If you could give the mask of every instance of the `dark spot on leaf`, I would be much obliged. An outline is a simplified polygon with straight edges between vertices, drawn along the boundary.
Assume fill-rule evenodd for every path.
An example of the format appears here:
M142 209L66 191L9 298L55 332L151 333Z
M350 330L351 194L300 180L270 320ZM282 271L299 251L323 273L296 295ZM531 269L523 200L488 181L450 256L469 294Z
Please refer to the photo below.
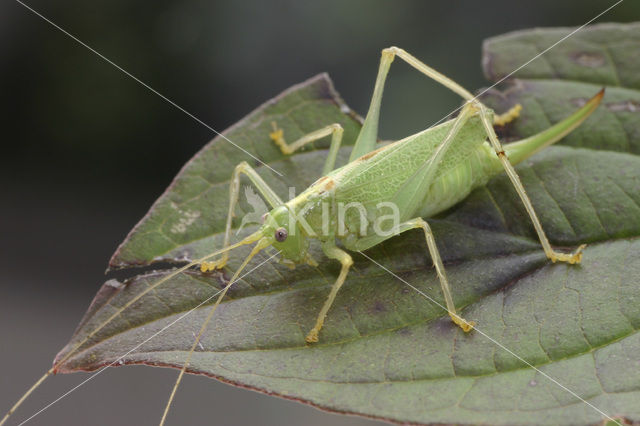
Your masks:
M403 336L406 336L411 335L411 332L409 328L407 327L405 327L398 330L397 329L397 333Z
M372 309L372 313L379 313L386 312L386 305L381 301L376 301Z
M578 52L570 55L571 60L579 65L591 68L596 68L605 65L606 61L603 55L596 53Z
M461 331L459 327L453 323L448 315L446 315L433 322L433 331L435 335L442 336L452 336L452 332L459 330Z

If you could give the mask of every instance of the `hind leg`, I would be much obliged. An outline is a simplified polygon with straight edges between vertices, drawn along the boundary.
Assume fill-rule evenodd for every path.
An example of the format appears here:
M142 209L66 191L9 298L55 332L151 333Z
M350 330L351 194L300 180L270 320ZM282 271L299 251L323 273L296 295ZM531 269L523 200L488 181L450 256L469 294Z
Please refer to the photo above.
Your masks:
M552 262L558 261L573 264L580 263L583 250L587 244L582 244L572 253L564 253L556 251L552 248L530 200L515 169L508 159L506 154L489 120L490 115L483 104L477 102L476 105L480 111L480 115L483 125L491 143L505 170L514 187L521 199L533 223L535 229L545 253Z
M401 233L414 229L421 229L424 233L427 246L438 276L445 301L446 307L439 305L446 309L452 321L464 331L467 332L471 331L475 325L475 321L468 321L463 318L457 313L444 267L435 240L434 236L428 223L423 219L418 217L399 224L393 234L385 236L379 235L368 237L358 240L353 248L356 250L361 251L379 244Z

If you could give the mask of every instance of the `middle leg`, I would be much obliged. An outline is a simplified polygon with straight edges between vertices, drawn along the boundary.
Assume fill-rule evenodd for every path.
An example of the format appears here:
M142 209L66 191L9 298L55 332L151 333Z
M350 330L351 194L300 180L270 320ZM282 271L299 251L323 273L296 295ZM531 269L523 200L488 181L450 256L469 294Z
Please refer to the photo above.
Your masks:
M337 247L333 241L330 240L323 244L322 248L326 255L330 258L338 260L342 266L339 276L332 287L329 295L317 317L315 324L306 337L306 342L313 343L318 341L318 335L324 323L325 318L338 292L345 280L349 270L353 263L351 256L343 250Z
M399 224L395 232L390 235L385 236L381 235L366 237L357 241L354 248L359 251L365 250L399 234L412 229L422 229L424 233L426 242L441 285L442 292L444 296L447 311L453 322L459 326L463 331L468 332L472 330L475 325L475 321L468 321L461 317L456 311L447 277L445 271L433 234L429 225L424 219L418 217Z
M273 132L270 133L270 137L279 148L284 155L289 155L306 145L329 135L332 135L331 145L325 163L322 173L323 177L333 170L337 156L338 150L341 144L343 133L343 129L341 125L337 123L332 124L303 136L297 140L291 143L287 143L284 138L284 134L282 129L278 128L276 123L272 121Z

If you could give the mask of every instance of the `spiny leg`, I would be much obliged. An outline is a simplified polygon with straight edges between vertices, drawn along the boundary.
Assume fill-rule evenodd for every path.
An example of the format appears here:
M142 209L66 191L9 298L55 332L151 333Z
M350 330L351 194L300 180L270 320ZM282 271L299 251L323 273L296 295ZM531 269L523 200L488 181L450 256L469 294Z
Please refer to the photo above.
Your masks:
M240 175L243 174L247 176L255 186L261 194L273 208L277 207L284 204L277 195L249 164L244 161L236 166L232 175L230 185L230 196L229 207L226 224L223 248L227 248L229 245L231 233L232 220L235 215L234 211L238 201L240 185ZM225 252L220 259L209 262L203 262L201 265L201 272L212 271L224 267L228 260L229 252Z
M544 232L531 203L517 174L508 160L491 124L488 119L487 109L482 103L475 101L473 95L461 86L442 74L429 67L402 49L393 47L383 50L383 59L388 55L396 55L401 58L421 72L455 92L479 109L483 124L491 142L498 156L521 199L533 223L546 255L553 261L562 261L572 263L580 262L585 245L581 245L574 253L570 254L558 252L552 249ZM517 105L498 118L498 121L508 122L516 117L521 108ZM387 71L392 59L388 60Z
M392 54L396 55L421 72L459 95L468 102L476 100L474 96L462 86L439 72L428 66L404 50L396 47L391 47L384 50ZM518 117L522 108L521 104L516 104L506 112L502 114L494 116L494 124L502 126L512 121ZM481 103L477 101L473 103Z
M313 343L318 341L318 334L323 326L324 320L339 290L346 278L349 270L353 263L351 256L346 252L335 246L334 242L331 241L323 244L323 252L330 258L338 260L341 263L342 267L339 275L332 287L329 295L318 315L316 323L307 335L305 340L309 343Z
M480 115L486 131L492 144L516 190L523 202L528 213L531 218L546 255L553 261L562 261L572 263L579 263L581 259L583 250L586 245L581 245L574 253L568 254L557 252L552 249L537 216L520 180L512 165L510 164L493 128L487 117L489 116L486 108L481 102L471 102L480 109ZM385 52L397 55L418 70L457 93L463 98L469 102L473 101L474 97L465 89L442 74L434 70L403 50L396 47L391 47L383 51L383 56ZM511 110L497 118L498 124L502 123L505 124L517 117L521 108L521 105L516 105Z
M580 263L582 256L582 252L586 244L580 245L574 253L564 253L555 251L551 246L539 220L532 204L524 188L520 179L513 166L508 159L506 154L488 118L490 116L485 106L479 102L474 102L480 111L480 116L485 129L491 143L503 166L513 185L521 199L531 219L545 253L552 262L560 261L567 262L571 264Z
M356 141L349 160L350 162L375 149L377 138L378 125L380 108L385 82L391 65L396 55L420 72L432 79L448 88L459 95L467 101L472 101L475 97L463 87L443 74L428 66L401 48L395 47L390 47L383 50L373 94L369 109L362 128ZM519 112L518 105L505 114L497 117L501 124L505 124L516 117Z
M358 241L354 248L361 251L381 243L386 240L406 231L419 228L423 230L429 251L439 279L444 297L448 313L454 323L461 327L463 331L468 332L473 329L475 322L466 320L457 314L443 264L431 229L427 222L421 218L414 218L398 225L394 232L390 232L385 235L377 235L364 238Z
M374 246L402 232L412 229L419 228L423 229L428 247L440 281L448 312L452 320L466 332L470 331L475 324L460 317L456 312L445 271L431 230L427 222L420 218L415 218L401 224L389 232L378 232L374 235L362 238L346 248L362 251ZM471 115L479 112L474 103L466 103L451 127L447 135L430 157L421 168L419 173L415 173L410 183L411 193L404 193L402 198L395 198L391 200L397 205L402 205L404 209L410 212L416 211L416 200L423 199L416 194L424 194L432 184L439 165L454 141L456 137Z
M442 291L444 296L448 313L455 324L461 327L463 331L468 332L474 327L475 322L465 320L456 313L455 305L452 298L451 292L439 252L437 248L433 234L429 225L423 218L416 218L400 225L400 232L403 232L402 227L406 227L406 229L421 228L424 232L429 251L441 284Z
M410 65L425 75L448 88L459 95L467 101L474 99L474 96L463 87L443 74L428 66L404 50L397 47L393 46L383 50L383 54L398 56Z
M343 133L343 129L341 125L337 123L332 124L303 136L290 144L285 142L283 130L278 128L276 123L272 121L273 132L270 133L270 137L285 155L289 155L307 144L323 138L329 135L333 135L328 155L322 172L323 176L326 175L334 169L338 151L341 144Z
M374 150L377 142L377 138L380 109L386 78L393 60L393 55L386 54L383 50L380 62L378 73L375 84L371 102L365 120L352 149L349 159L350 162Z
M383 94L384 86L391 64L396 56L403 60L423 74L448 88L459 95L467 101L474 99L473 95L463 87L441 73L428 66L401 48L395 47L390 47L382 50L381 59L370 106L362 128L356 141L349 160L350 162L366 154L374 149L377 139L379 116L380 108Z
M397 47L391 47L382 50L381 60L372 98L368 112L359 135L355 143L349 160L350 162L373 150L377 140L378 125L380 108L385 82L391 65L396 55L422 73L453 91L468 101L473 99L473 95L461 86L441 73L428 66L404 50Z

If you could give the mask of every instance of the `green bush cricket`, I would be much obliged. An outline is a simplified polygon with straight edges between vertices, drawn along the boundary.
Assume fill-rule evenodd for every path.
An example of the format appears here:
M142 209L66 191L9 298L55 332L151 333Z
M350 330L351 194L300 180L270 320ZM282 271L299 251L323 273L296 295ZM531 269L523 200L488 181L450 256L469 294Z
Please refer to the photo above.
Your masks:
M596 109L604 94L603 89L569 117L537 135L502 146L492 125L503 125L518 117L520 105L501 115L496 115L461 86L423 63L402 49L393 47L383 50L370 107L347 164L339 168L334 168L343 133L339 124L331 124L290 143L274 122L274 130L269 136L284 154L289 154L314 141L331 136L331 143L322 176L306 190L287 202L283 202L278 196L245 161L236 167L231 179L230 198L223 248L185 265L151 285L119 309L63 357L17 402L0 422L1 426L30 393L100 330L148 292L195 265L199 265L203 273L224 267L231 250L242 245L257 243L221 292L196 337L171 394L161 421L163 425L176 391L193 353L217 307L244 268L257 253L270 246L278 250L284 261L291 265L316 262L308 255L309 240L318 239L325 255L340 262L341 270L318 314L315 324L305 338L309 344L317 342L326 316L353 263L348 251L363 251L410 229L421 229L440 281L448 313L454 323L467 332L473 330L474 322L463 319L456 311L443 265L431 230L425 219L445 210L462 200L475 188L485 185L491 177L505 170L521 199L532 221L546 256L554 262L579 263L585 246L581 245L572 253L557 252L551 246L513 166L542 149L559 140L578 126ZM385 81L392 62L398 56L419 71L460 95L466 101L457 117L439 125L376 149L379 113ZM263 224L257 231L235 244L230 244L232 220L239 195L241 175L246 175L272 209L264 218ZM380 219L391 220L393 225L382 230ZM394 215L382 214L381 204L390 209ZM222 255L218 260L209 260Z
M533 222L546 255L554 262L580 263L583 244L572 254L556 252L551 247L518 176L512 166L560 139L580 124L598 105L604 93L600 92L573 115L538 135L502 147L493 128L494 123L502 125L518 116L520 105L498 117L458 84L422 63L402 49L393 47L383 50L379 71L370 108L347 165L334 170L336 155L342 136L342 128L335 123L287 144L276 123L271 138L287 155L311 142L332 134L332 140L322 177L301 194L284 204L247 163L240 163L233 172L230 202L224 244L228 247L234 209L238 199L240 174L246 174L273 209L266 215L263 227L240 243L258 242L250 257L265 247L272 246L279 250L284 258L296 264L314 261L307 257L308 238L320 239L325 255L342 263L342 270L317 318L316 324L306 337L308 343L316 342L325 317L353 262L347 252L336 245L336 238L349 251L363 251L407 230L422 228L442 286L449 315L464 331L470 331L474 325L456 314L445 273L431 230L424 219L449 208L466 197L474 188L486 184L489 178L505 170L521 198ZM384 84L391 64L396 55L421 72L457 93L467 101L456 118L376 150L378 120ZM375 228L377 217L371 217L381 202L389 202L398 208L400 223L387 236ZM368 214L344 215L345 224L338 222L340 202L362 205ZM228 260L228 251L218 261L201 263L203 272L223 267ZM328 209L329 223L325 220Z

